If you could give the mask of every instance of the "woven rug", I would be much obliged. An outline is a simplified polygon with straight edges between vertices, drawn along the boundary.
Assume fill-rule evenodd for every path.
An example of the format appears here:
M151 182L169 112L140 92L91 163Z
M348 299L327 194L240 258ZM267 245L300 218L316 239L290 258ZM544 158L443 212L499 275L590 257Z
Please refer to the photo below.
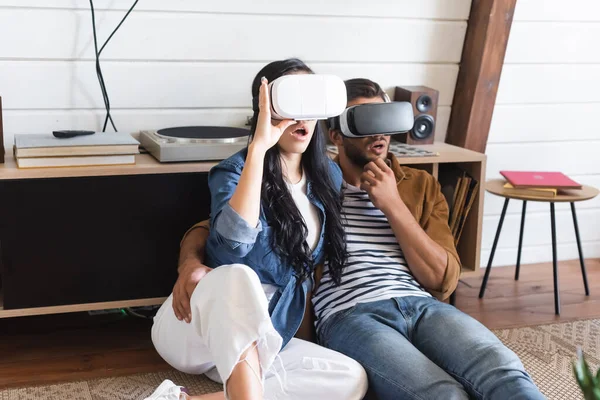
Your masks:
M600 319L500 330L493 331L502 341L518 355L535 382L548 399L573 400L582 398L576 382L573 377L571 366L578 346L582 348L590 366L596 370L600 365ZM187 375L176 371L140 374L122 377L107 378L53 385L10 389L0 391L0 400L139 400L148 395L165 379L171 379L176 383L189 388L192 394L209 393L220 390L221 386L204 377Z
M501 341L516 353L521 359L527 371L545 396L549 399L571 400L584 399L573 375L572 365L578 346L583 350L586 360L594 372L600 367L600 319L536 326L512 329L506 329L494 331Z

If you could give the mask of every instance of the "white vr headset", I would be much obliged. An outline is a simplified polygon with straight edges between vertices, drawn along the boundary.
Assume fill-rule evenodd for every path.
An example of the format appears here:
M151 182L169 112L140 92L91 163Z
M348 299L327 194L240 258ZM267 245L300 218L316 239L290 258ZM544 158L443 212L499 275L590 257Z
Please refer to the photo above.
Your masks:
M351 138L356 138L379 135L388 135L406 132L413 128L414 122L414 118L412 104L408 102L388 102L384 103L370 103L352 106L344 110L342 114L328 119L328 128L338 130L345 136Z
M345 84L342 79L334 75L306 74L284 75L268 84L271 101L271 113L273 119L316 120L326 119L341 114L346 107L347 96ZM258 109L258 99L254 98L254 110Z

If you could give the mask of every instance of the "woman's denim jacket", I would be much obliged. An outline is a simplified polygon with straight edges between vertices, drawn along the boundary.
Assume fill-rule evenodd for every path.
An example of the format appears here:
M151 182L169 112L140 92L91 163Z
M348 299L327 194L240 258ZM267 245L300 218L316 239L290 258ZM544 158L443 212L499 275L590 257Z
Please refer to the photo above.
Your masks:
M228 203L233 194L240 178L248 150L244 149L212 168L209 174L208 181L211 194L211 219L210 234L206 247L206 264L212 268L235 263L247 265L257 273L261 283L274 285L278 289L269 304L269 311L273 325L283 339L282 349L295 334L303 319L308 292L312 289L313 283L312 277L298 285L298 278L292 266L282 262L271 246L272 228L268 226L262 204L258 223L256 227L250 226ZM307 183L307 194L309 201L319 209L321 224L321 231L318 243L312 254L315 265L324 262L325 212L323 205L312 192L310 179ZM322 173L329 173L336 188L341 188L342 174L338 165L329 159L329 170Z

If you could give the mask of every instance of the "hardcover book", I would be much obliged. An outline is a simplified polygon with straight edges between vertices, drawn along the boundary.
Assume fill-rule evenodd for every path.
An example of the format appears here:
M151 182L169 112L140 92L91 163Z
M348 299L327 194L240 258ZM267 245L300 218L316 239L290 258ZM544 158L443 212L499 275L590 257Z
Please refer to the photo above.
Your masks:
M548 172L526 171L500 171L500 174L504 176L509 183L515 188L539 188L562 189L581 189L582 185L576 182L560 172Z

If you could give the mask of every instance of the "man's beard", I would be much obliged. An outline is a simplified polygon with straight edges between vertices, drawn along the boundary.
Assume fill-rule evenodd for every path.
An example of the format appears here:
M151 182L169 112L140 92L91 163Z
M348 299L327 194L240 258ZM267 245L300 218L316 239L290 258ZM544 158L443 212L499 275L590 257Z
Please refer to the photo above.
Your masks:
M343 143L344 151L350 162L358 167L362 168L370 162L375 160L380 157L376 156L368 157L363 150L355 145L349 140L344 140ZM387 156L387 150L384 154ZM389 143L388 145L387 145L389 150Z

